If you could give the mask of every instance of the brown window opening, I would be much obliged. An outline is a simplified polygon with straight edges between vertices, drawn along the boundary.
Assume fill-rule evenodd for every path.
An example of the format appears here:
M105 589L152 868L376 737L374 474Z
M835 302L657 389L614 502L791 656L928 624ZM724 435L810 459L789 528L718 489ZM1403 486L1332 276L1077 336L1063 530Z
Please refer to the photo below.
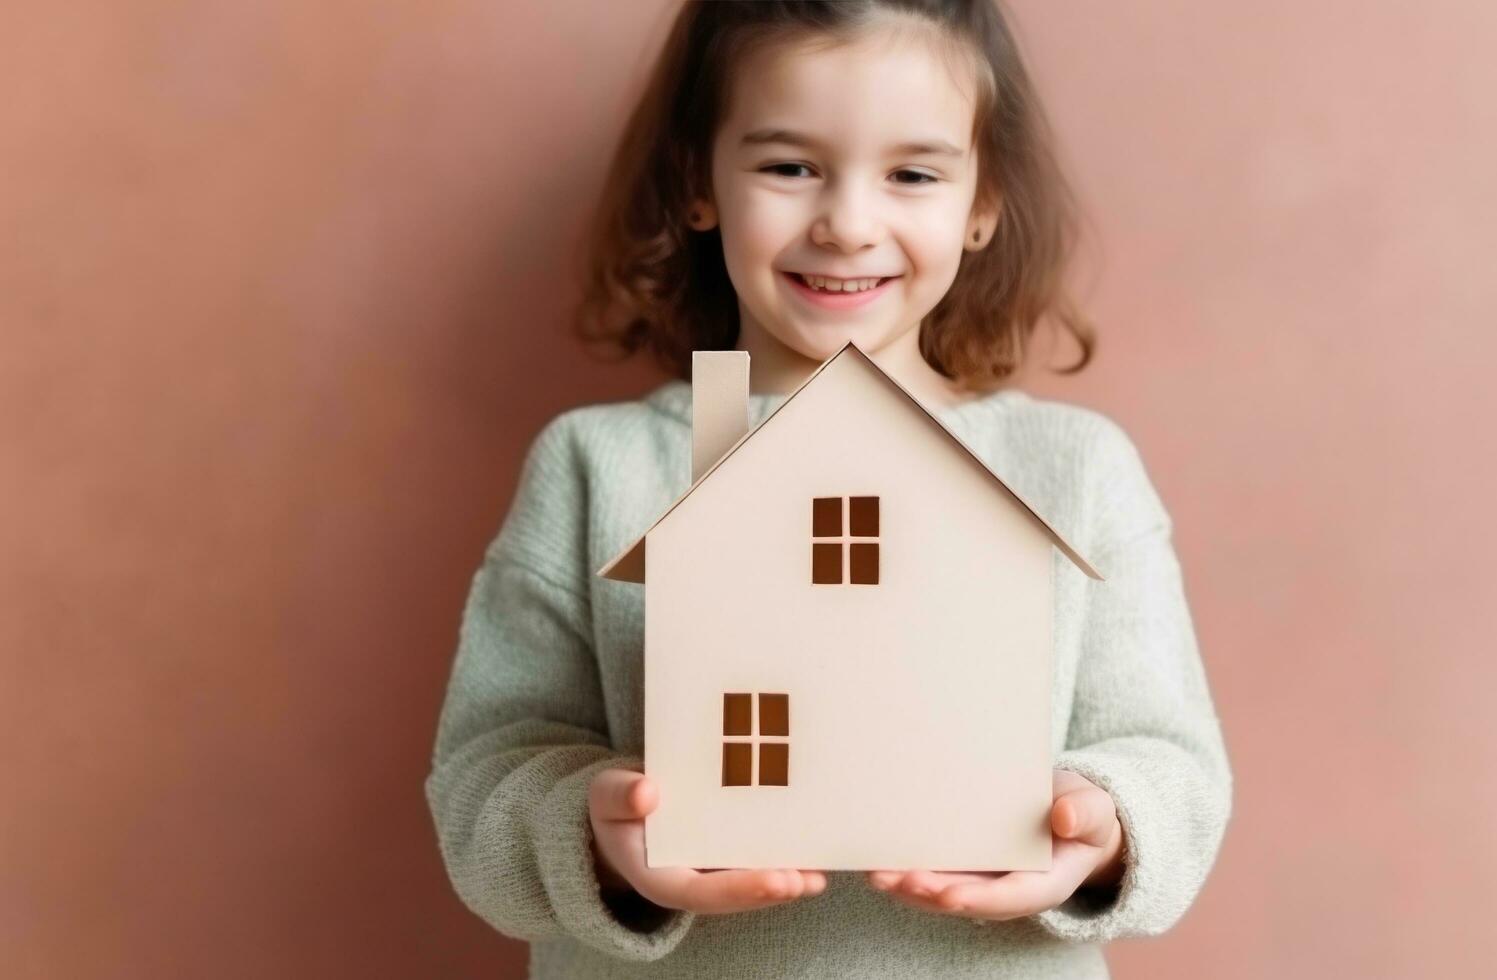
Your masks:
M788 786L789 766L789 699L786 693L741 693L724 693L723 700L723 725L722 786Z
M812 502L812 584L862 584L875 585L879 583L880 498L876 496L849 496L845 497L815 497Z

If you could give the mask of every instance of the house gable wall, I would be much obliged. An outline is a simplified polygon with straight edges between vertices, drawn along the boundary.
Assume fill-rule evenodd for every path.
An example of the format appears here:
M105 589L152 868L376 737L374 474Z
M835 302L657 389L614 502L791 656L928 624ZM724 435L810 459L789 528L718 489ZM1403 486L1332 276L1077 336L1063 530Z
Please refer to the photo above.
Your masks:
M662 782L662 803L646 826L651 864L711 866L893 867L902 856L926 867L978 867L977 850L996 868L1048 867L1049 728L1053 546L1030 513L993 491L991 477L869 366L850 356L833 363L649 534L646 592L646 770ZM790 694L789 786L721 787L722 695L729 692ZM880 584L812 585L812 497L846 495L880 497ZM938 813L944 830L934 844L928 829Z

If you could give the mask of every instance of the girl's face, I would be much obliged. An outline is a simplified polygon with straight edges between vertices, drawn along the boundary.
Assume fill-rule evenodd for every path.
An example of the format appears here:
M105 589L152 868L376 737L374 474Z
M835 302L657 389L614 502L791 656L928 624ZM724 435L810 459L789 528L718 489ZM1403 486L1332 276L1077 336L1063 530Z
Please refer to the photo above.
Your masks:
M882 26L841 47L767 46L740 63L728 112L713 141L712 201L698 205L704 228L720 222L726 267L740 303L740 347L754 351L774 342L814 362L825 360L851 339L871 354L912 333L953 283L964 249L988 243L995 221L973 213L978 165L971 142L975 106L971 82L925 28L897 31ZM877 281L873 290L859 291L869 283L845 284L841 292L812 291L806 276Z

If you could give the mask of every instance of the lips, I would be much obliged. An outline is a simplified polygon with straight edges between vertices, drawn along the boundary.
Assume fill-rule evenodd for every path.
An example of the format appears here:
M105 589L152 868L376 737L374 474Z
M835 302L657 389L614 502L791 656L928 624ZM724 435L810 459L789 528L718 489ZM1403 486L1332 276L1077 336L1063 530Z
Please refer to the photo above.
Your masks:
M889 291L890 283L899 277L884 277L872 288L854 292L817 290L805 283L799 274L783 270L779 273L792 292L804 302L820 309L832 311L851 310L865 306L876 301Z
M809 279L815 277L842 280L854 280L873 279L877 281L876 285L882 285L885 281L898 276L883 276L871 274L860 274L836 275L829 273L808 273L791 270L784 270L789 275L799 278L804 284L809 285Z

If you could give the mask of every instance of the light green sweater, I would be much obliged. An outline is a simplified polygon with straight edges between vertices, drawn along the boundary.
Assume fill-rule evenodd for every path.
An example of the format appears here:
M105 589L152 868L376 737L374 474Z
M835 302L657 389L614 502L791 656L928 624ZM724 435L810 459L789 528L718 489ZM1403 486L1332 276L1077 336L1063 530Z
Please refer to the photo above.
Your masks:
M604 903L592 865L587 802L588 781L603 767L643 768L643 586L600 579L594 572L646 528L688 486L691 387L670 380L639 401L592 405L565 412L548 424L531 445L511 510L473 578L426 791L448 873L464 903L503 934L530 941L533 978L885 978L1106 977L1100 943L1119 936L1157 934L1176 922L1196 896L1217 854L1230 810L1231 775L1199 654L1166 513L1132 442L1113 421L1092 410L1005 390L936 414L1031 504L1107 577L1091 580L1055 551L1053 746L1056 767L1076 771L1113 795L1126 836L1126 871L1118 889L1080 893L1059 908L1007 923L979 921L915 909L869 887L863 872L831 872L822 895L750 912L713 916L663 910L643 900ZM761 422L786 396L751 395L751 423Z

